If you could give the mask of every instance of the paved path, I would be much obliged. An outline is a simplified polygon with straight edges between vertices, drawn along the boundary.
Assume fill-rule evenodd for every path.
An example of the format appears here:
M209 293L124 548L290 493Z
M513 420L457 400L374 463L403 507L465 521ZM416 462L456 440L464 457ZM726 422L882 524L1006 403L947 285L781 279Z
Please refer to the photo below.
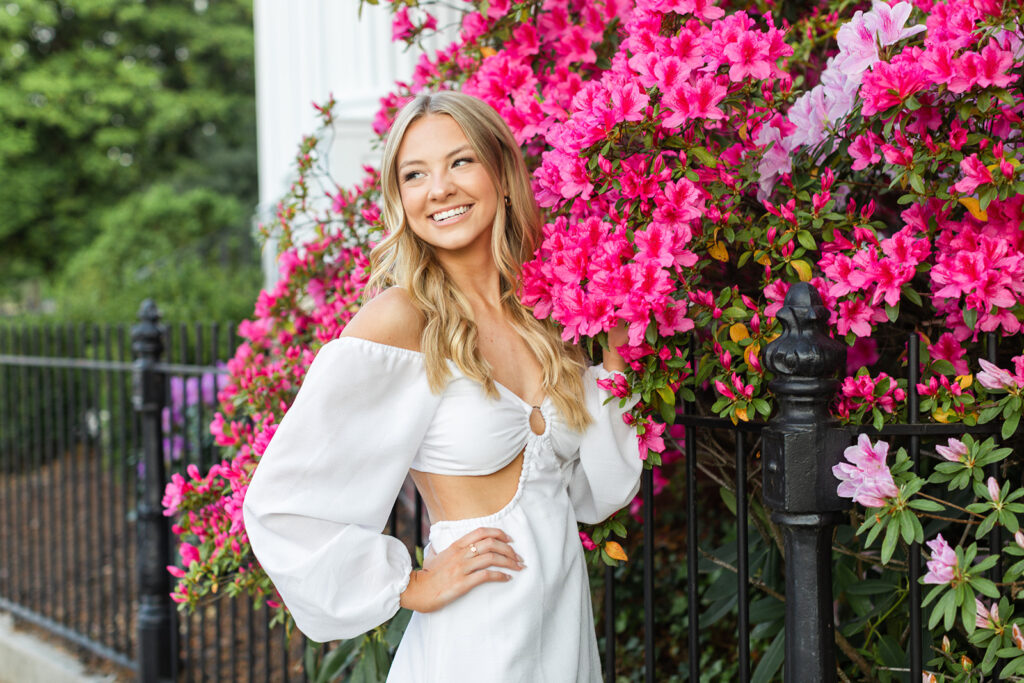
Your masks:
M8 614L0 613L0 683L106 683L117 680L115 677L102 677L90 675L84 672L82 665L71 655L64 651L26 633L14 629L13 618Z

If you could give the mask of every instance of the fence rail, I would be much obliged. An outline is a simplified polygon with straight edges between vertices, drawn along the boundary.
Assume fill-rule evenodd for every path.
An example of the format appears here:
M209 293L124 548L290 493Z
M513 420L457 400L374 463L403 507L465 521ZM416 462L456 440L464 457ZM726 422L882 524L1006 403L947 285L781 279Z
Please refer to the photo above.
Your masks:
M206 470L218 457L209 434L219 376L238 342L230 325L160 325L155 307L144 308L130 338L127 326L0 326L0 607L145 680L306 681L303 638L290 639L244 600L221 600L184 617L171 610L165 566L174 554L158 504L168 475L192 464ZM700 414L698 405L684 402L676 423L682 427L682 501L658 502L653 471L642 473L639 561L595 573L595 603L607 680L701 680L715 674L702 668L702 654L721 646L715 628L736 636L720 655L735 667L730 680L751 681L758 667L785 661L786 681L836 680L831 576L832 531L843 508L829 471L858 432L905 441L915 467L927 467L921 456L927 440L960 434L997 432L997 425L917 424L917 336L908 338L908 424L850 428L832 424L826 412L843 354L827 337L816 291L796 285L780 314L785 332L764 351L780 409L769 423L731 421ZM924 658L919 583L921 555L915 543L909 557L908 589L913 607L906 680L919 681ZM425 525L422 502L410 486L405 487L389 527L411 547L422 547ZM659 528L665 518L676 523L685 509L685 562L672 567ZM784 540L785 591L780 553L766 536L756 489L763 477L763 498ZM734 515L701 509L716 485L732 491ZM994 337L989 338L988 357L996 360ZM643 636L634 644L630 637L634 624ZM686 598L682 613L669 603ZM632 601L642 595L642 615Z

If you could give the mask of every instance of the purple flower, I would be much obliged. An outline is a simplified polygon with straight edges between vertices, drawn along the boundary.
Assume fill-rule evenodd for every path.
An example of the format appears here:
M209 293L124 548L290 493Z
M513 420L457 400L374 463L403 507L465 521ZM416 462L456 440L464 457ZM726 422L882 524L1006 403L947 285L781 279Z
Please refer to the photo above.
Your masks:
M861 434L858 439L858 445L847 448L844 452L844 456L849 463L841 463L833 467L833 473L840 481L837 491L840 496L852 499L866 507L883 507L886 503L885 499L897 496L899 491L885 462L889 445L882 440L873 445L867 435Z
M922 580L927 584L948 584L956 577L957 559L954 551L940 534L926 544L931 550L931 558L926 564L929 571Z

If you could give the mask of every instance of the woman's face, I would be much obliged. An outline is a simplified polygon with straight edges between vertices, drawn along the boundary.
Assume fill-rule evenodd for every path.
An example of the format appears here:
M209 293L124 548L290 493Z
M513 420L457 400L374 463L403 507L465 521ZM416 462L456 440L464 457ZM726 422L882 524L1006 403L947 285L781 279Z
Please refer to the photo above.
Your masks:
M418 119L409 126L399 148L396 161L401 201L409 226L417 236L437 249L450 252L463 252L480 248L489 251L491 231L499 202L498 190L459 125L449 115L427 115Z

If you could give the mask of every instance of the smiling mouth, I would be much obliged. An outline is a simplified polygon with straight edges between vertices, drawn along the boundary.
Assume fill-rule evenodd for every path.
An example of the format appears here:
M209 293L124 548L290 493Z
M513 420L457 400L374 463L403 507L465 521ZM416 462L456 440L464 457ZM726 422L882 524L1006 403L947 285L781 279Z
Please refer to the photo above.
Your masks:
M460 216L468 212L471 207L469 204L461 206L435 213L429 216L434 222L443 222Z

